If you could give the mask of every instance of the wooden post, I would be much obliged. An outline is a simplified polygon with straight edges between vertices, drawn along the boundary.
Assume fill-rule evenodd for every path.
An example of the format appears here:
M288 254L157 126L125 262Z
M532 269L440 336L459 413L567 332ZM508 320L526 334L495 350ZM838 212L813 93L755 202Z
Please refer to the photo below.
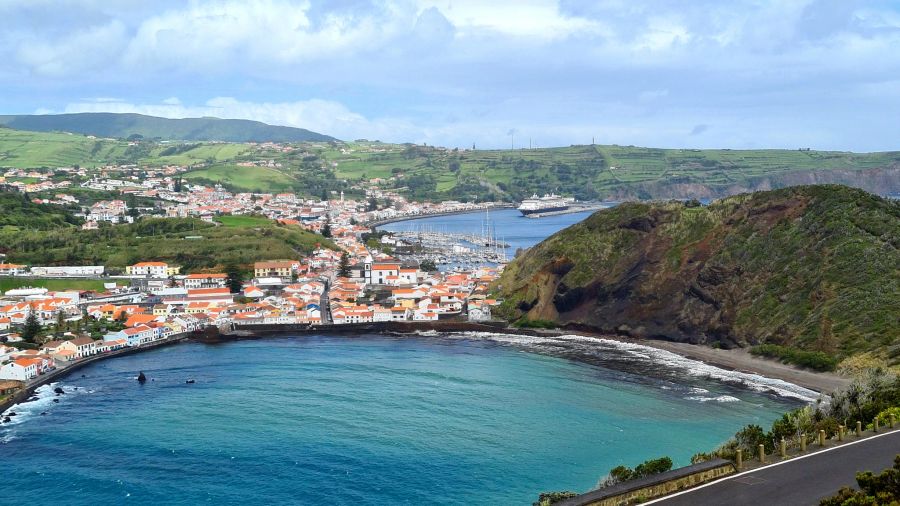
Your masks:
M761 445L758 445L758 450L760 463L765 463L765 448L763 444L759 444Z
M736 454L736 463L735 467L739 472L742 468L742 451L741 449L737 449Z
M877 433L879 430L879 421L877 417L876 417L873 422L873 432Z
M806 450L806 434L804 433L800 435L800 448L801 452L805 452Z
M838 430L838 441L843 441L845 428L843 425L839 425Z
M782 437L780 441L780 454L782 459L784 459L787 457L786 450L786 442L784 438Z
M861 437L862 433L862 425L861 421L857 421L856 424L856 435L857 437Z
M890 427L892 430L895 426L895 415L892 413L891 412L889 416L890 423Z
M824 447L825 443L825 437L826 435L824 430L820 430L818 436L818 442L820 447Z

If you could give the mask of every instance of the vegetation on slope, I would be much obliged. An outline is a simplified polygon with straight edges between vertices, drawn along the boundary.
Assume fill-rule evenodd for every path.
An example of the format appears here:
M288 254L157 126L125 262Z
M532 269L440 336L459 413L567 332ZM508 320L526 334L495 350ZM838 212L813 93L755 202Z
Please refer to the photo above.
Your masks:
M232 263L246 266L260 260L297 258L314 250L317 244L330 248L335 248L333 243L319 235L291 225L282 225L272 221L263 224L256 222L245 225L221 226L194 219L145 218L133 224L101 227L97 230L84 230L74 227L45 231L21 231L0 233L0 242L6 247L9 261L38 265L104 265L115 271L140 261L163 261L182 266L186 272L219 267Z
M732 346L770 344L842 357L873 350L895 363L900 359L900 322L895 311L900 305L900 203L839 185L798 187L729 197L705 207L690 203L628 203L600 212L529 249L507 267L496 287L504 302L499 312L511 320L547 320L633 335Z
M67 132L114 138L136 137L197 141L253 142L284 142L331 141L336 139L329 136L299 128L268 125L257 121L214 118L210 117L177 119L171 119L128 113L75 113L77 114L0 116L0 124L16 129L43 132Z
M484 200L520 200L536 193L554 192L581 199L715 198L744 192L804 184L837 183L860 187L875 192L900 191L900 152L858 154L845 152L782 150L730 150L662 149L608 145L585 145L555 148L503 150L449 150L425 146L372 143L352 143L316 152L330 163L336 163L336 177L349 179L396 178L392 185L417 198L470 200L475 196Z
M48 230L69 227L81 222L73 215L61 208L32 203L25 194L0 191L0 232L19 230ZM0 248L5 246L0 242Z

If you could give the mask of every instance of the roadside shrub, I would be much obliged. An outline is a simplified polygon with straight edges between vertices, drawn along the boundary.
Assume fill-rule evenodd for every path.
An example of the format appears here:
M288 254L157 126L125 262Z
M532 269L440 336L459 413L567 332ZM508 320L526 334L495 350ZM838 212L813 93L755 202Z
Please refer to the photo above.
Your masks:
M552 492L543 492L539 494L538 501L534 502L532 506L550 506L563 500L577 496L577 493L570 491L554 491Z

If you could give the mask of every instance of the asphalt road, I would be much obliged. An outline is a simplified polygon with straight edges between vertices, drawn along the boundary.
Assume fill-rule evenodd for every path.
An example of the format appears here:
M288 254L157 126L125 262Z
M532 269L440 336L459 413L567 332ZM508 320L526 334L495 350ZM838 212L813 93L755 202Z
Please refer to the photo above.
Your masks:
M688 491L652 502L661 506L696 505L727 505L731 506L750 505L756 506L771 505L817 505L821 499L834 495L843 485L856 487L855 474L861 471L879 472L892 466L894 458L900 451L900 429L893 432L815 453L754 471L743 473Z

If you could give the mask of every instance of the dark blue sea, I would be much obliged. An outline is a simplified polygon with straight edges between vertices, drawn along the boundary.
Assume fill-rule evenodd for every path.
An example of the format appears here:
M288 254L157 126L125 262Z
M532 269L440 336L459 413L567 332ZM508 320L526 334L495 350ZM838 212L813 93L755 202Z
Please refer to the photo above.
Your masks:
M489 505L531 503L542 490L588 490L612 467L665 455L684 465L695 452L711 449L748 423L768 424L780 413L814 397L811 392L782 382L721 370L650 348L585 337L537 338L487 334L329 337L317 336L242 341L216 345L186 343L92 364L59 383L67 393L57 398L49 387L42 388L39 400L17 406L13 423L0 425L0 503L179 505L210 504L352 504L357 505L428 504ZM142 370L151 380L141 387L134 378Z

